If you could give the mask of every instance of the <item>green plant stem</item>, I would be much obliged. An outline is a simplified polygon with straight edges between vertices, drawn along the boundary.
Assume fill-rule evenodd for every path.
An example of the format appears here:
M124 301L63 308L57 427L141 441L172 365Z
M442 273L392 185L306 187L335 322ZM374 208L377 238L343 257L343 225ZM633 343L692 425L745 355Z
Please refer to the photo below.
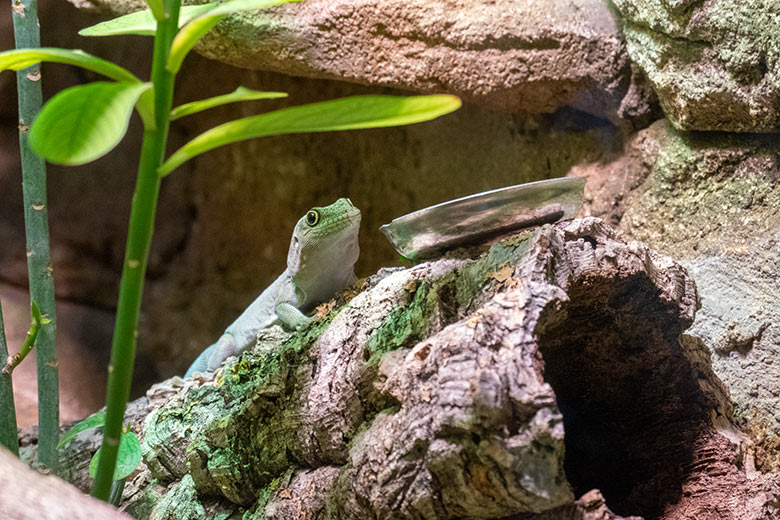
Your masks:
M33 153L28 144L28 131L33 119L40 109L42 102L40 64L17 72L17 82L19 105L19 131L22 168L22 179L30 298L40 306L41 311L50 321L42 326L38 337L36 353L38 388L38 411L39 431L38 460L53 472L57 471L57 445L59 434L59 403L58 366L55 348L55 333L56 329L53 273L50 254L47 203L45 161ZM40 48L40 32L37 13L37 0L13 0L12 6L16 48Z
M6 448L18 457L18 438L14 399L11 374L2 372L0 375L0 445ZM1 303L0 306L0 365L5 365L8 357L7 344L4 329Z
M113 505L118 507L121 501L123 491L126 483L126 479L122 479L113 481L111 486L110 493L108 501Z
M0 373L11 375L14 368L20 364L31 350L35 344L40 329L43 323L47 323L42 318L39 310L35 302L31 302L32 316L31 325L24 342L18 353L5 363Z
M102 449L95 480L92 490L92 495L105 501L109 499L116 459L121 439L125 407L129 396L135 355L138 320L161 179L157 172L163 158L169 125L169 116L172 103L174 75L165 69L168 53L177 29L180 1L176 0L166 0L165 6L171 17L157 22L151 78L154 90L155 128L145 128L135 191L132 202L127 239L108 374L106 403L107 407Z

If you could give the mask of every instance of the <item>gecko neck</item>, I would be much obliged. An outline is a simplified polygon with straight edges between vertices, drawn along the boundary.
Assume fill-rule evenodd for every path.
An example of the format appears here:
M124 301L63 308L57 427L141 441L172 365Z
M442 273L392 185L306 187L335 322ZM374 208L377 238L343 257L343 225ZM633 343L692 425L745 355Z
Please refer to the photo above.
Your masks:
M307 254L302 257L296 272L290 272L291 277L299 303L303 307L330 299L334 294L349 286L355 281L354 266L359 254L356 236L354 240L335 240L333 244L313 254Z

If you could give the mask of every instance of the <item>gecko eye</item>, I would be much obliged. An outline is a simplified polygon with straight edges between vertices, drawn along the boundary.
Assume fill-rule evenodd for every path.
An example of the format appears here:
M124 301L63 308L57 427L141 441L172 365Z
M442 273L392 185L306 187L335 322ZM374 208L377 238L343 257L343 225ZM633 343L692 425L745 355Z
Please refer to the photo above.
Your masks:
M320 212L317 210L310 210L306 215L306 223L311 227L316 226L320 220Z

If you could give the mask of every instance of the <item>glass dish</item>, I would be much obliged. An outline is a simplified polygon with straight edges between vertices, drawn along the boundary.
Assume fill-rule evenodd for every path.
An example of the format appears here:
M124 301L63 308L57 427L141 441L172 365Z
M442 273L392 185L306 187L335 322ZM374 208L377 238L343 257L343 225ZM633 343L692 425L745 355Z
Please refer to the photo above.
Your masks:
M417 260L434 257L444 251L466 245L484 242L490 239L516 230L574 218L583 203L585 177L566 177L539 181L482 192L431 206L394 219L380 228L395 249L404 257Z

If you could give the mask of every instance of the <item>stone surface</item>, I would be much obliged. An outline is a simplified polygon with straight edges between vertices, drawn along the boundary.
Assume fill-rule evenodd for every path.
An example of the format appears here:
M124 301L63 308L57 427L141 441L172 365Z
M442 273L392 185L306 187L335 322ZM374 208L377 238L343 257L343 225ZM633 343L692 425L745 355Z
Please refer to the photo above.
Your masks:
M656 92L666 115L676 127L686 130L721 130L739 132L758 132L775 130L780 124L780 106L777 102L780 91L780 4L771 0L709 0L705 1L629 0L612 0L623 21L623 32L631 58L644 71Z
M776 362L780 353L780 281L777 274L780 266L780 146L774 136L677 132L668 123L661 121L642 131L627 145L623 154L608 163L577 167L571 173L588 175L588 212L608 219L629 237L638 239L680 260L694 276L702 296L702 307L690 332L703 340L712 352L714 370L730 389L738 417L758 442L758 465L764 470L780 470L777 447L780 440L780 396L780 371Z
M53 476L44 476L29 468L4 449L0 449L0 510L4 519L11 520L131 520L131 516L118 512L114 507L84 494L71 485Z
M632 73L615 20L602 0L499 0L488 2L461 0L309 0L303 3L237 15L219 25L196 49L204 55L238 67L281 72L297 76L334 79L372 85L380 85L426 93L453 93L474 104L510 112L549 113L568 105L612 121L637 120L644 125L651 110L652 93L641 88L644 79ZM136 0L70 0L78 6L99 6L119 15L139 9L144 4Z

